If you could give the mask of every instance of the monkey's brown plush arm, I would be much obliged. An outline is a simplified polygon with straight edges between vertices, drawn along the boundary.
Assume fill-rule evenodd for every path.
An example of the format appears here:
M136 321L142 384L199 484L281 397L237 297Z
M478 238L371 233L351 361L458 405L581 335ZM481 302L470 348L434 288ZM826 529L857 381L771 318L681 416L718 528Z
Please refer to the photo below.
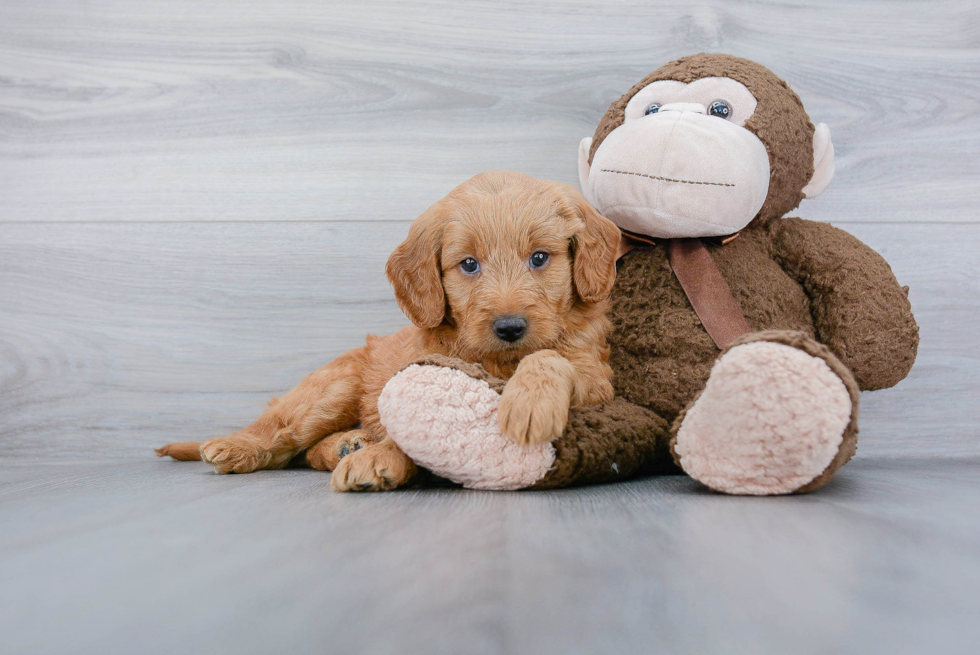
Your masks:
M496 412L505 382L488 374L481 366L437 354L422 358L393 377L379 397L379 413L389 435L416 464L442 477L471 488L488 489L549 488L608 481L628 477L640 471L675 472L669 449L670 430L667 421L650 411L617 397L608 403L572 408L565 433L551 443L521 446L501 435Z
M543 478L534 484L533 488L549 488L605 482L626 478L659 463L666 467L662 472L677 472L671 464L669 445L670 431L666 421L652 412L618 397L607 403L573 408L570 413L568 426L562 436L554 441L556 456L553 466Z
M889 265L879 254L850 234L827 224L795 218L773 220L770 225L775 257L785 271L802 285L810 299L817 340L825 344L850 368L862 390L875 390L894 386L907 375L915 359L919 340L917 327L908 298L908 288L899 285Z

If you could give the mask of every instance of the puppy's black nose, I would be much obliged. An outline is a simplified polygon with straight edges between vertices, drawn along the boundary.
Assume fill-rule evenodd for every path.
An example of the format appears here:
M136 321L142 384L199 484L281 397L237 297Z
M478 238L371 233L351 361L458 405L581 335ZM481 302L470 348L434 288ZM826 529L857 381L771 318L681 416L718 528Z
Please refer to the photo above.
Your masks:
M527 328L527 322L525 318L520 316L504 316L494 320L493 327L495 334L502 340L508 342L514 342L521 338L525 333Z

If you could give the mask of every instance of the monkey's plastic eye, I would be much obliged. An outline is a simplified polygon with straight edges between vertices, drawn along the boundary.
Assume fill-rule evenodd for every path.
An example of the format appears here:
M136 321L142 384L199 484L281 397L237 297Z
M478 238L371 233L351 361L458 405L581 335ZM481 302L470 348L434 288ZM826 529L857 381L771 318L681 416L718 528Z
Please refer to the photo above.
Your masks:
M479 269L479 263L475 259L471 258L465 258L459 265L460 269L465 273L471 275L476 273Z
M645 110L645 115L655 114L660 111L661 105L657 103L653 103Z
M709 106L708 113L709 115L719 117L727 120L731 117L732 109L729 103L723 100L716 100Z
M545 252L536 252L532 254L529 260L530 266L533 268L541 268L547 264L550 258L549 254Z

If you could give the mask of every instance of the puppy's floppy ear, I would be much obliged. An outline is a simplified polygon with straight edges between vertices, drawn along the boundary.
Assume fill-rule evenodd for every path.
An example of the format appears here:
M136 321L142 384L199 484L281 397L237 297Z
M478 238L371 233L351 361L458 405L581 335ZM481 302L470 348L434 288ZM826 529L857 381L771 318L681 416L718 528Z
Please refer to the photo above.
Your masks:
M621 233L618 227L611 221L597 212L576 189L563 184L562 189L572 208L576 217L581 223L581 227L574 237L573 248L573 278L578 295L587 302L598 302L606 298L611 292L616 276L616 262Z
M412 223L408 237L391 253L386 266L386 274L393 287L398 305L410 320L419 328L434 328L441 324L445 313L445 298L442 281L440 256L444 229L449 221L449 212L445 198L432 206Z

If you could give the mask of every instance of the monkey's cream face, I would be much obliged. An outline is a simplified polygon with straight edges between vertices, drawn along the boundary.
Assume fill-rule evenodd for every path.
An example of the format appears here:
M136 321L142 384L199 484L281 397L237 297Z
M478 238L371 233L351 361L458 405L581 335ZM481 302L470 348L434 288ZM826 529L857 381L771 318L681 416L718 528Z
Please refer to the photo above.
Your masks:
M672 80L657 81L643 88L626 104L624 123L609 133L598 148L589 168L587 146L580 150L580 174L584 193L597 210L625 230L659 238L718 236L735 233L754 219L767 198L770 176L769 157L764 143L744 125L756 108L757 100L743 84L729 78L709 77L688 84Z

